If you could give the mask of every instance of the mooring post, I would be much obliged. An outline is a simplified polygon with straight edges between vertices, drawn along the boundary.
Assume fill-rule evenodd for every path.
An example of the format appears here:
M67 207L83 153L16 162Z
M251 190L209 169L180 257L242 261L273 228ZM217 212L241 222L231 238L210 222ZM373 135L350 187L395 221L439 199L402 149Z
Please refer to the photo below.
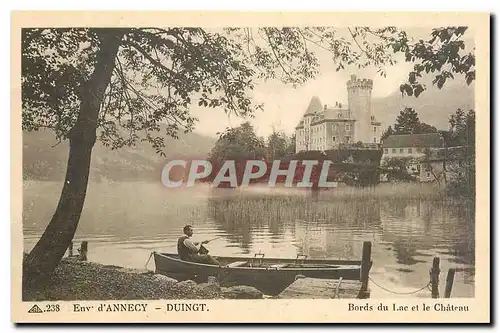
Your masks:
M434 257L433 262L433 264L430 273L431 286L431 290L432 298L439 298L439 283L440 265L440 261L439 257Z
M455 273L455 269L454 268L450 268L448 271L446 280L445 293L444 297L446 298L450 298L453 284L454 280Z
M371 268L371 249L372 245L370 241L364 241L363 244L362 254L361 267L360 275L361 287L360 291L359 298L369 298L368 284L369 276L369 272Z
M82 241L81 246L81 248L79 250L79 257L81 261L87 261L88 243L87 241Z
M71 241L69 246L68 249L68 256L71 257L73 256L73 242Z

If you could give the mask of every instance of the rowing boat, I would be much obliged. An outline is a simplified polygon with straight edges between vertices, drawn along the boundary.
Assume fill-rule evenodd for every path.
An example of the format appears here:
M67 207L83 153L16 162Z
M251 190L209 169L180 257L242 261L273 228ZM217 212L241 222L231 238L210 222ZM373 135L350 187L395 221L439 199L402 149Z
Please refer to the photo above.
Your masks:
M296 259L265 258L264 254L257 253L252 257L215 257L222 264L218 266L210 265L180 260L177 254L153 252L156 273L174 278L180 281L190 279L199 282L206 282L209 276L213 276L219 281L220 285L225 287L237 285L243 285L252 286L269 295L277 295L288 286L299 276L327 279L359 280L361 271L361 261L349 260L324 260L309 259L305 256L298 255Z

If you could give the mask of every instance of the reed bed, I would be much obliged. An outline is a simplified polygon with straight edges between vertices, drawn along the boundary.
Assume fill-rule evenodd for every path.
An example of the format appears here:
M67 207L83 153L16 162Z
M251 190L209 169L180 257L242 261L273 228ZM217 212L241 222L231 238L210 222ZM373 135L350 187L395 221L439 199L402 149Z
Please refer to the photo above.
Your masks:
M381 184L380 186L369 188L340 187L335 189L322 191L315 196L300 190L295 191L291 190L289 194L262 193L254 194L244 191L229 193L216 197L210 198L206 207L202 208L195 207L196 212L192 211L192 216L208 215L212 217L215 221L225 225L242 226L246 225L256 227L263 225L284 224L290 224L299 221L335 223L353 225L374 222L380 219L380 206L390 202L391 209L403 209L409 202L422 201L439 204L454 204L452 198L447 198L442 190L430 184Z

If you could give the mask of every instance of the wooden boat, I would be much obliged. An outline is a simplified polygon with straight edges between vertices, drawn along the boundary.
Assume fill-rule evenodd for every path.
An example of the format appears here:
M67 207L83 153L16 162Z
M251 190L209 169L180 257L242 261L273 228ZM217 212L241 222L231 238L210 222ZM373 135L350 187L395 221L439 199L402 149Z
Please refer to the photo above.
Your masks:
M180 260L177 254L153 252L157 274L161 274L180 280L190 279L199 282L207 281L209 276L215 277L222 286L245 285L254 287L269 295L277 295L293 282L298 275L315 278L330 279L336 279L359 280L361 272L361 261L349 260L312 260L300 255L295 259L265 258L263 254L256 254L252 257L216 257L222 266L208 265Z

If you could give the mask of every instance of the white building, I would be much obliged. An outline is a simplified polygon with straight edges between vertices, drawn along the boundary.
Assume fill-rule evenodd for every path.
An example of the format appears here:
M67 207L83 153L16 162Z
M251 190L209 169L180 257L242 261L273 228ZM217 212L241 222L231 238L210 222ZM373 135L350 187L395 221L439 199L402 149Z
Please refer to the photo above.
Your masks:
M377 145L380 143L381 129L381 123L376 120L371 107L371 94L373 86L373 81L368 79L358 79L353 74L347 83L348 99L348 105L337 102L334 107L323 106L318 96L313 96L301 120L296 128L296 152L302 151L335 149L341 144L349 144L361 142L365 145Z
M432 167L439 175L443 171L438 158L438 152L443 153L444 149L444 138L438 133L425 133L423 134L408 134L392 135L383 140L382 144L383 154L381 158L381 165L385 165L386 161L392 158L408 160L407 171L411 174L418 177L422 181L432 181L433 176L430 170L422 164L426 156L425 150L428 149L432 160ZM380 178L384 181L386 180L385 176ZM425 165L429 164L426 161Z

